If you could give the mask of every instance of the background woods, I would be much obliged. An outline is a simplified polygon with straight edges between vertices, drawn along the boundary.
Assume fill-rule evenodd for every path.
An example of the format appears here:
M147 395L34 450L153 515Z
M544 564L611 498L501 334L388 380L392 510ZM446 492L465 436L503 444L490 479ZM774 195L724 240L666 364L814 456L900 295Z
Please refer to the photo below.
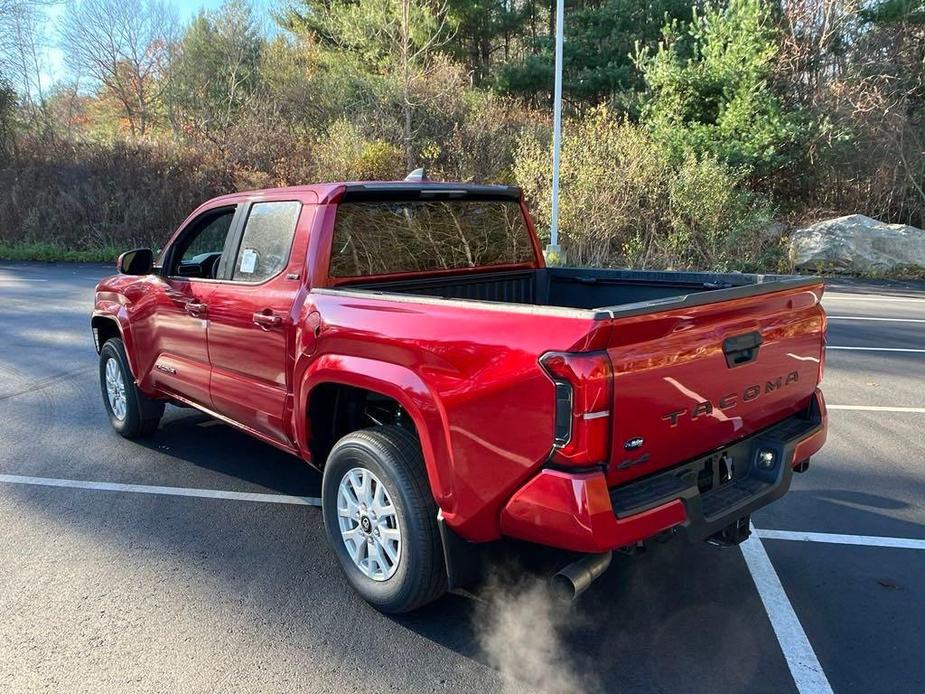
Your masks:
M134 244L159 244L198 201L229 190L327 180L397 178L421 164L436 178L516 182L525 188L541 230L548 224L553 3L546 0L305 0L259 9L239 0L181 23L169 5L157 0L74 0L51 30L47 2L0 0L0 246L78 250L102 257ZM577 0L566 3L565 94L567 114L562 167L562 238L571 262L654 267L773 270L787 266L781 239L794 224L854 212L925 228L925 5L922 0L726 0ZM53 77L46 63L49 45L62 51L66 67Z

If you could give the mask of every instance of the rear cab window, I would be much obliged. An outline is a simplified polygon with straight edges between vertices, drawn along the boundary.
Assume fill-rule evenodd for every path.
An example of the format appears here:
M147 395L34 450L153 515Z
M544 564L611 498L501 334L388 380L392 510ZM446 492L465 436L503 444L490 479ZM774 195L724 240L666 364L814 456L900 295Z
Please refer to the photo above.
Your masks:
M301 209L301 203L294 201L274 201L257 203L251 205L231 274L231 281L258 283L268 280L281 272L287 265L298 219Z
M329 273L334 278L354 278L403 273L429 272L501 265L529 264L535 262L532 240L519 203L513 200L386 200L339 203L335 219Z

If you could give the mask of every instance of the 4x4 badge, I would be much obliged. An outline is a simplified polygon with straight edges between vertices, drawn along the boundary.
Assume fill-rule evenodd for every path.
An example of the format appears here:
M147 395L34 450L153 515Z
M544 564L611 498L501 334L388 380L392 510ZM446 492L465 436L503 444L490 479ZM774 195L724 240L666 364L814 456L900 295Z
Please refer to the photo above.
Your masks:
M634 437L629 439L625 442L623 446L625 450L634 450L639 448L643 445L644 441L644 437Z

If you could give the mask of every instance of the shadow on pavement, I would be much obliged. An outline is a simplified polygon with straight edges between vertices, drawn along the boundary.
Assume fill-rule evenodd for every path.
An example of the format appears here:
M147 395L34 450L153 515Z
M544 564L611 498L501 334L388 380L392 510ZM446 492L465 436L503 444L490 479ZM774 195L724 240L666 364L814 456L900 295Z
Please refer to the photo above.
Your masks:
M149 439L142 439L135 442L144 447L184 461L198 468L214 471L289 495L319 497L321 489L321 474L305 462L258 440L234 428L195 410L168 406L168 410L155 436Z

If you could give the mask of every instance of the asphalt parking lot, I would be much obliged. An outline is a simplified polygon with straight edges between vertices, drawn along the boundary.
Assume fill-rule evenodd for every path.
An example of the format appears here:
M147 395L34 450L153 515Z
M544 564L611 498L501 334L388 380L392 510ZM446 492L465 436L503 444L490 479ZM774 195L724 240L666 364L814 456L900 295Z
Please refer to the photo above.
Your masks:
M655 542L642 555L616 558L612 569L566 612L549 608L540 577L558 558L508 545L499 550L492 579L469 595L450 595L416 614L395 619L378 614L352 594L324 540L320 511L305 501L318 496L319 478L302 463L193 411L169 408L157 436L142 443L123 440L110 429L101 404L88 317L95 282L110 270L99 266L0 264L0 691L363 691L467 691L904 692L925 690L921 640L925 605L925 284L832 282L826 297L830 344L824 388L831 412L829 442L786 497L752 517L758 532L740 550Z

